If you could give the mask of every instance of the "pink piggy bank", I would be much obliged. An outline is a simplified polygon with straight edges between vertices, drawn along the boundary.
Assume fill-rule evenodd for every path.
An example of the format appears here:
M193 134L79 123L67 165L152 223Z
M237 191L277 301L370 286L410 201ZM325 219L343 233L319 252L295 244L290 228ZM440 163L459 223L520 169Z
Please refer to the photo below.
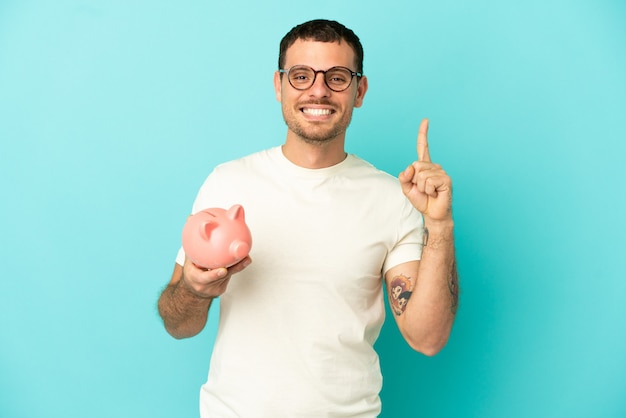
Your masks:
M230 209L212 208L203 210L189 217L183 229L182 236L182 244L186 255L196 266L211 269L223 267L230 267L243 259L249 254L252 242L250 230L245 222L243 206L234 204Z

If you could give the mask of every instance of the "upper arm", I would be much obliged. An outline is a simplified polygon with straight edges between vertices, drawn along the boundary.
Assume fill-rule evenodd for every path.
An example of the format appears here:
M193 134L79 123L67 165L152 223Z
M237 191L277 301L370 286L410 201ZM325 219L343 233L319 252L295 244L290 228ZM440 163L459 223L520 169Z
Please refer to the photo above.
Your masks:
M390 307L399 326L401 325L401 319L407 304L415 289L416 285L419 266L419 260L415 260L397 265L388 270L385 276L385 281Z

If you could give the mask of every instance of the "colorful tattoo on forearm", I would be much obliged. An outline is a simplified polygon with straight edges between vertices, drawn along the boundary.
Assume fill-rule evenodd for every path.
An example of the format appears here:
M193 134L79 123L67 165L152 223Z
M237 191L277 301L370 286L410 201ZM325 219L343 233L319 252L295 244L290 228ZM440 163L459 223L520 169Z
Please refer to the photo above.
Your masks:
M391 280L388 291L391 309L398 316L403 314L406 308L408 302L413 292L413 284L411 279L403 275L398 275Z

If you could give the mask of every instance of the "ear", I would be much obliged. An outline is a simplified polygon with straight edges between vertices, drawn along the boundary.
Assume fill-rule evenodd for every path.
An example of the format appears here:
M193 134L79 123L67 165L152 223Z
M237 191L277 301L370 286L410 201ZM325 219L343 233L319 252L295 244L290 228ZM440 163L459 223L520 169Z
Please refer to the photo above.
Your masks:
M357 108L362 106L363 100L368 88L368 81L366 76L362 76L358 83L357 87L357 91L355 99L354 107Z
M281 102L282 97L281 93L282 89L282 84L281 73L277 70L274 74L274 85L276 96L276 101Z
M228 219L235 220L241 220L243 221L245 219L244 210L242 206L237 204L231 207L227 212L226 216Z
M200 235L205 241L209 241L211 236L212 231L217 227L217 223L211 220L202 223L200 227Z

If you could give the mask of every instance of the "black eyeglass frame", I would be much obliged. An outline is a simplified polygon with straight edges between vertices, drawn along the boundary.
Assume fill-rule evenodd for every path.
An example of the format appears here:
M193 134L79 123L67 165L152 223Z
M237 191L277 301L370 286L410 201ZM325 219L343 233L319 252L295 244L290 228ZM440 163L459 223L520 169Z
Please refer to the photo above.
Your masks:
M362 73L353 71L346 67L340 66L336 66L332 67L327 70L316 70L311 67L304 65L295 65L287 69L278 69L279 73L283 74L287 74L288 81L291 86L295 89L301 91L307 90L312 87L315 83L318 73L322 73L324 76L324 81L327 87L331 90L335 92L342 92L346 90L350 87L355 76L360 79L363 76ZM303 68L310 69L314 74L312 81L308 87L302 88L294 86L289 76L289 72L295 68ZM338 90L330 86L326 78L326 74L337 69L342 69L346 70L350 73L351 77L349 82L345 88Z

